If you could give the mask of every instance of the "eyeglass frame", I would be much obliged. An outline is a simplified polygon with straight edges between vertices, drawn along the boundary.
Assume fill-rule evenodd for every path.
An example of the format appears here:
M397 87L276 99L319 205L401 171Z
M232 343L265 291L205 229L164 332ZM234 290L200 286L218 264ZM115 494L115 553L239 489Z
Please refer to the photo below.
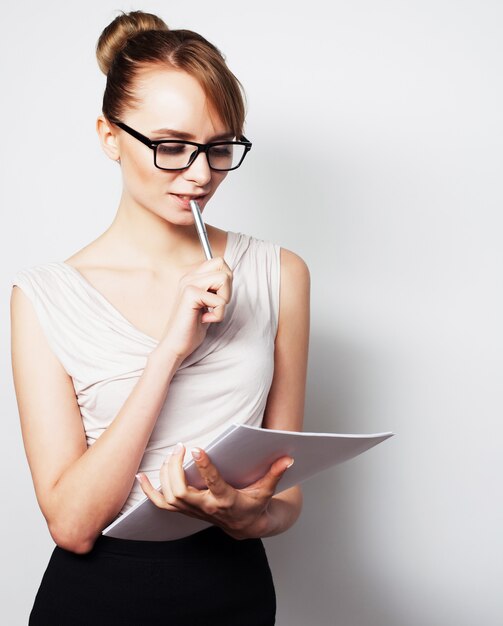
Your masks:
M154 165L159 169L166 171L182 171L188 169L194 162L201 152L205 152L209 168L214 171L226 172L235 170L241 165L246 155L252 147L252 143L242 134L239 141L221 141L211 142L204 144L188 140L174 139L152 140L119 120L113 119L108 120L135 138L154 151ZM158 145L166 143L181 143L196 146L197 150L191 156L187 165L181 168L166 168L160 167L157 163L157 149ZM211 147L221 145L226 145L229 144L243 145L245 149L239 163L234 167L227 169L219 169L211 166L208 156L208 152Z

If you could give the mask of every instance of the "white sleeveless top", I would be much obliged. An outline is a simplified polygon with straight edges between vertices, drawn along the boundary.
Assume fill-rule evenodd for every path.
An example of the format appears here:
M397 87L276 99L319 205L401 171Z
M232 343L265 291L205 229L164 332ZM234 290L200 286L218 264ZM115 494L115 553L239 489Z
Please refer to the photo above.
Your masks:
M159 470L170 449L180 440L186 447L185 461L189 458L191 446L203 447L233 422L261 426L274 369L274 343L279 316L280 245L239 233L229 232L224 257L233 272L232 296L223 321L211 324L201 345L183 361L171 381L165 401L138 469L146 474L154 486L159 486ZM159 342L135 327L70 264L56 261L22 269L15 274L11 284L21 287L32 302L50 347L72 379L85 430L88 446L92 445L113 421L142 373L148 356ZM136 480L120 515L145 495Z

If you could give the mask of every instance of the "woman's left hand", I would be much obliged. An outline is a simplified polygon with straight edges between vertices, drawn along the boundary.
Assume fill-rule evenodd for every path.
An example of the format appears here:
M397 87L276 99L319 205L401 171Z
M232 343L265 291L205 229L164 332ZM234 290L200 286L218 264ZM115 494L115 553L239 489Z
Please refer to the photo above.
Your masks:
M160 508L178 512L210 522L218 526L235 539L241 539L261 537L268 527L268 513L267 508L277 485L284 472L293 462L292 457L284 456L276 460L265 475L254 483L242 489L236 489L226 483L210 460L206 452L198 448L194 449L200 452L200 458L193 457L196 465L208 488L201 490L187 485L183 465L185 448L182 444L178 451L176 446L174 451L165 461L160 471L161 491L156 490L144 474L137 475L144 492L153 503Z

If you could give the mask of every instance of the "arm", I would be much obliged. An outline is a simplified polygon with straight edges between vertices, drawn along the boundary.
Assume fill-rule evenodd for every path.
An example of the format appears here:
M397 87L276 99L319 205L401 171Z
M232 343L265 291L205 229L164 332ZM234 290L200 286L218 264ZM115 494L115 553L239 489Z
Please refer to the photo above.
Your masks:
M149 356L143 373L111 424L93 445L88 448L79 407L71 379L50 348L29 298L17 287L13 288L11 299L11 344L13 374L24 444L39 505L55 542L65 549L79 553L89 552L101 531L118 514L129 494L145 449L168 392L170 383L180 363L202 342L209 322L221 320L230 297L232 274L222 259L215 258L202 264L180 281L179 290L161 342ZM200 309L213 306L213 311L201 314Z
M251 485L242 489L236 489L224 481L204 450L200 450L200 455L195 462L208 488L200 490L187 484L183 467L184 445L176 449L160 469L161 491L154 489L146 476L140 475L141 485L146 495L160 508L179 512L208 521L219 526L236 539L269 536L283 532L293 525L300 514L302 503L302 492L298 485L274 495L276 486L291 460L289 456L281 457L272 464L267 474ZM263 420L263 428L300 431L302 427L307 363L309 324L309 273L306 265L298 256L286 250L281 250L280 312L275 345L275 370Z
M263 428L298 431L302 431L304 411L309 339L310 313L310 275L306 264L301 258L289 250L281 249L281 277L279 322L275 345L275 362L274 375L265 411L263 423ZM261 536L267 537L282 533L293 525L301 514L303 499L301 487L296 485L272 497L268 506L268 522Z
M24 444L39 505L46 520L52 537L59 546L78 553L88 552L104 526L116 516L130 492L139 464L177 366L175 358L162 369L149 362L135 387L111 425L93 445L88 448L79 407L71 379L49 347L31 303L21 289L14 287L11 298L12 352L12 367Z

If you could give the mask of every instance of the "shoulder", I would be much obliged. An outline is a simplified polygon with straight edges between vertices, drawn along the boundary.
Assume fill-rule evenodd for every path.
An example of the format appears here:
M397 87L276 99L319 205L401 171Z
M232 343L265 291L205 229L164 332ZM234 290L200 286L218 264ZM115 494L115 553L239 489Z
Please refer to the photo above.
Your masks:
M42 279L45 275L49 273L53 264L51 263L45 263L41 264L28 266L18 269L11 277L11 287L20 287L20 289L13 289L11 296L13 298L17 298L17 294L22 290L31 293L35 284Z
M280 247L273 242L256 236L240 232L228 231L228 243L226 254L229 264L233 270L253 272L260 271L265 271L273 277L279 270L279 253Z
M11 347L13 357L18 363L21 358L24 370L28 367L26 360L30 361L30 369L34 363L41 364L43 359L47 359L45 365L51 360L55 362L53 353L47 349L51 343L49 330L46 320L51 318L46 305L54 300L57 307L57 300L54 296L55 290L51 288L51 283L55 282L54 273L57 269L57 261L20 268L11 278L12 289L10 299Z
M11 277L11 285L10 308L12 321L19 318L23 319L29 317L31 322L33 319L33 306L37 300L40 289L40 285L50 279L51 273L54 263L42 263L37 265L28 266L18 269Z
M307 264L299 255L288 249L281 248L280 255L281 271L279 302L279 330L287 324L295 329L295 333L303 332L302 328L309 326L310 296L310 273Z
M269 265L276 265L281 275L281 280L282 292L287 291L294 288L301 289L309 291L310 285L310 272L307 264L301 256L291 250L282 247L276 242L240 232L236 233L229 231L229 235L235 240L235 259L238 259L245 254L255 256L260 256L269 261Z
M244 252L252 252L275 253L281 264L281 270L290 273L300 277L309 278L309 271L306 262L296 253L288 249L281 247L280 244L268 239L264 239L253 235L240 232L228 231L228 237L233 240L237 248L239 248Z
M282 282L288 285L297 285L305 288L310 286L310 272L307 264L301 256L290 250L285 248L281 248L280 253L281 272L282 276Z
M16 271L11 277L11 291L10 298L12 315L16 315L20 309L30 309L34 306L42 315L46 315L49 310L53 311L58 308L65 299L67 294L68 278L64 265L59 261L51 261L34 265L26 266Z
M16 285L18 280L20 281L24 279L34 279L41 276L48 276L53 274L55 269L57 269L61 262L55 261L49 261L41 263L35 265L25 266L15 271L11 276L11 284Z
M36 265L26 266L17 270L11 277L11 286L20 286L26 290L33 291L36 287L54 283L62 272L61 262L54 261L42 263ZM18 291L13 289L13 292Z

